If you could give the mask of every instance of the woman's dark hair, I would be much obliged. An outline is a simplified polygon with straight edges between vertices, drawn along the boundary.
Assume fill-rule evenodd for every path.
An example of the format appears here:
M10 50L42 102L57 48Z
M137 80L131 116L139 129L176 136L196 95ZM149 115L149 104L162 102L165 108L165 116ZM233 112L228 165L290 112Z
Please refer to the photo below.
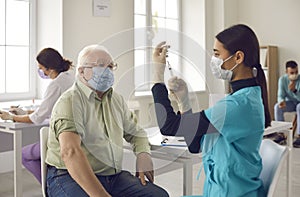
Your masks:
M266 79L264 72L260 64L260 52L259 43L257 38L254 32L251 28L247 26L242 24L238 24L228 28L216 35L216 37L230 53L231 55L241 50L244 54L244 64L249 67L257 69L257 77L256 75L257 82L260 86L262 91L262 97L264 106L265 120L265 127L271 126L271 118L269 110L268 99Z
M69 70L72 65L72 62L68 60L63 58L58 51L52 48L44 48L44 49L40 51L36 58L39 64L43 65L46 69L52 69L59 73Z

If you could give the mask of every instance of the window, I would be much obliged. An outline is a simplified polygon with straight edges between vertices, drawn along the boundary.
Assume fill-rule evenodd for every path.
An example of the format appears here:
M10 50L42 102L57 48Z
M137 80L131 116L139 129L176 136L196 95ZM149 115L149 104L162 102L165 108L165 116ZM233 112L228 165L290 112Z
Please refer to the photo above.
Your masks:
M178 54L175 49L178 49L180 45L180 34L179 36L180 28L180 0L135 0L134 13L134 25L135 29L134 42L135 50L134 54L135 74L135 80L136 96L141 92L146 92L150 90L151 84L150 85L152 72L150 64L152 55L153 47L162 41L167 41L167 43L171 45L168 55L168 60L174 70L178 70L178 65L180 60ZM166 75L170 75L170 73L166 73Z
M33 18L34 20L34 14L35 0L1 0L0 3L0 101L33 98L35 89L34 85L35 75L34 69L37 67L33 64L34 60L33 57L35 53L35 49L34 32L35 28Z
M135 96L150 94L151 83L152 67L148 64L151 62L153 47L162 41L166 41L172 47L167 51L169 51L167 60L171 65L174 75L181 77L187 82L190 91L200 91L205 90L205 55L203 44L201 40L204 35L202 31L204 28L203 17L197 15L196 18L190 18L189 8L193 8L195 2L176 0L134 0L134 61L135 83ZM201 3L196 3L196 9L203 10L204 8ZM165 72L165 79L170 78L171 72ZM198 41L193 40L189 35L197 35Z

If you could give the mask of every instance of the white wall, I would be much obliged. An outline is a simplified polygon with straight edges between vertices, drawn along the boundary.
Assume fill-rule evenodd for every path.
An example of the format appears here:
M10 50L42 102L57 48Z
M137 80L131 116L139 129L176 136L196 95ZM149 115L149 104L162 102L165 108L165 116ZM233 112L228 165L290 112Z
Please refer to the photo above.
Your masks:
M36 50L37 48L37 53L44 48L49 47L55 48L57 50L62 54L62 42L63 38L62 33L62 5L61 0L37 0L37 19L36 17L37 28L36 32L37 38L37 43ZM49 83L49 80L43 80L38 77L37 88L37 98L41 98L46 88Z
M274 45L278 46L279 56L280 74L283 74L285 70L285 62L288 60L293 59L300 65L299 41L300 29L299 21L300 17L300 11L299 13L300 4L300 0L286 0L282 1L278 0L238 0L238 16L239 22L249 24L255 31L259 39L261 45Z

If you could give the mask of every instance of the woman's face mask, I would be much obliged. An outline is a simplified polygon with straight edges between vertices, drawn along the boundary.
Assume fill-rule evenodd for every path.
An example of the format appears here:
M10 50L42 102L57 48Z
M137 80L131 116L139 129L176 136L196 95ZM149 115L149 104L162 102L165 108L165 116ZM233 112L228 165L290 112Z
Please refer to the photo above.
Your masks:
M46 75L42 69L38 68L38 72L39 76L43 79L50 79L49 75Z
M230 59L233 55L224 60L221 59L216 57L213 55L211 59L211 61L210 66L213 74L216 78L226 80L230 80L232 79L233 71L239 64L236 64L232 69L228 70L222 69L221 67L224 63L225 62Z
M92 72L93 72L91 79L87 80L84 78L92 88L98 91L103 92L107 91L114 83L114 76L112 72L109 67L106 67L97 66L93 67L84 67L87 68L92 68Z

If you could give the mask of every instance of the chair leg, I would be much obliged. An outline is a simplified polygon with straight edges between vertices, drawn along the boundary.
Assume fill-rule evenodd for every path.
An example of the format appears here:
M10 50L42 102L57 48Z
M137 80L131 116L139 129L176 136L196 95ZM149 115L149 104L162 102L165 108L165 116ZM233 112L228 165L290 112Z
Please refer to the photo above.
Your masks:
M293 120L292 124L293 138L295 137L295 133L297 128L297 114L296 114Z

